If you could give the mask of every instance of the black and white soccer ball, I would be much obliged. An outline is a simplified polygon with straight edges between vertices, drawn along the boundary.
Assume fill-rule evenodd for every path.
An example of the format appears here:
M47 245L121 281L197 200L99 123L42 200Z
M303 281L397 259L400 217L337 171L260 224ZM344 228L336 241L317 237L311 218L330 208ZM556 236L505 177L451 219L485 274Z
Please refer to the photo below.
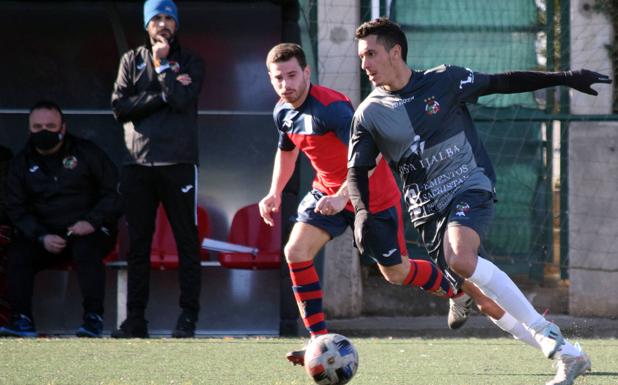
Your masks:
M311 341L307 347L304 358L304 365L308 374L317 384L324 385L346 384L351 380L357 371L359 359L358 354L353 344L345 337L339 334L332 333L319 336Z

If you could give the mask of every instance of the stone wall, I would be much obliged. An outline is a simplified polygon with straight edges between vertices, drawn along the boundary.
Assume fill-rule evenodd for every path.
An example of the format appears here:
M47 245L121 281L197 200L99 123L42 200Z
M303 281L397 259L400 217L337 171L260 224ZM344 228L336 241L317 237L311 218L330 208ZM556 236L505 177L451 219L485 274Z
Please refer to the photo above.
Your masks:
M572 122L569 127L568 199L569 241L569 275L571 283L569 294L569 311L571 315L590 316L617 316L618 310L618 225L618 122ZM614 76L605 45L611 42L612 28L606 16L592 11L593 0L571 0L571 69L586 68ZM594 97L571 90L571 112L575 114L611 114L612 85L595 85L599 95Z

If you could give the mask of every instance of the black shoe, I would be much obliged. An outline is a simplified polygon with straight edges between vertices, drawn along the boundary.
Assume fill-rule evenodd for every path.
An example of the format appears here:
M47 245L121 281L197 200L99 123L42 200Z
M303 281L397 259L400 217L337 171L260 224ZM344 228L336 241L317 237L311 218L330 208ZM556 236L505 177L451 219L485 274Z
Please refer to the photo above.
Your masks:
M175 328L172 333L172 338L190 338L194 337L195 333L196 321L196 317L189 314L183 311L179 317Z
M103 326L103 322L102 318L99 314L93 313L88 313L84 315L83 321L85 321L76 332L77 337L95 338L99 338L102 336Z
M0 327L0 337L14 337L29 338L33 338L39 336L34 326L33 322L30 318L23 314L13 314L11 320L10 324L5 327Z
M304 347L303 349L294 351L291 351L286 354L286 359L290 362L295 366L297 365L304 366L304 358L306 350Z
M114 338L126 339L131 338L149 338L149 335L147 325L148 321L143 318L137 317L129 317L124 321L123 321L120 327L111 333L111 337Z

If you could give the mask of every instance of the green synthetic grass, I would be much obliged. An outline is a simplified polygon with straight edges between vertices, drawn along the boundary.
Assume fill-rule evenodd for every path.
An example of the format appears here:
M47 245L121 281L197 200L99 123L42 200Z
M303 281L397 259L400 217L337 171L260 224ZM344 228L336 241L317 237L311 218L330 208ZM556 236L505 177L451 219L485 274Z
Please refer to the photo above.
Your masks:
M23 384L111 384L212 384L255 385L287 384L312 385L312 381L299 366L294 367L283 358L287 351L299 347L303 340L282 338L208 339L174 340L168 339L134 340L120 340L104 339L94 340L61 338L57 339L0 339L0 384L14 385ZM514 340L506 339L393 339L353 338L360 357L359 371L351 383L355 385L396 384L419 385L524 385L543 384L553 376L554 372L550 361L542 357L541 353ZM576 385L618 385L618 339L592 339L579 341L592 358L593 373L577 380Z

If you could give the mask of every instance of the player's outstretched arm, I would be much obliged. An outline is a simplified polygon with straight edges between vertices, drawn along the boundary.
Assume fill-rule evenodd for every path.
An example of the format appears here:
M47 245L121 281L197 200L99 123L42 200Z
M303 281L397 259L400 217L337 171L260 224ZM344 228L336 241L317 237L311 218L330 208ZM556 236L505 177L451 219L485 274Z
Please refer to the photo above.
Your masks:
M609 76L585 69L581 69L574 71L550 72L526 71L516 71L489 75L489 84L481 95L500 93L514 93L527 92L554 86L567 86L587 94L597 96L598 92L590 87L594 84L600 83L608 84L613 82Z

